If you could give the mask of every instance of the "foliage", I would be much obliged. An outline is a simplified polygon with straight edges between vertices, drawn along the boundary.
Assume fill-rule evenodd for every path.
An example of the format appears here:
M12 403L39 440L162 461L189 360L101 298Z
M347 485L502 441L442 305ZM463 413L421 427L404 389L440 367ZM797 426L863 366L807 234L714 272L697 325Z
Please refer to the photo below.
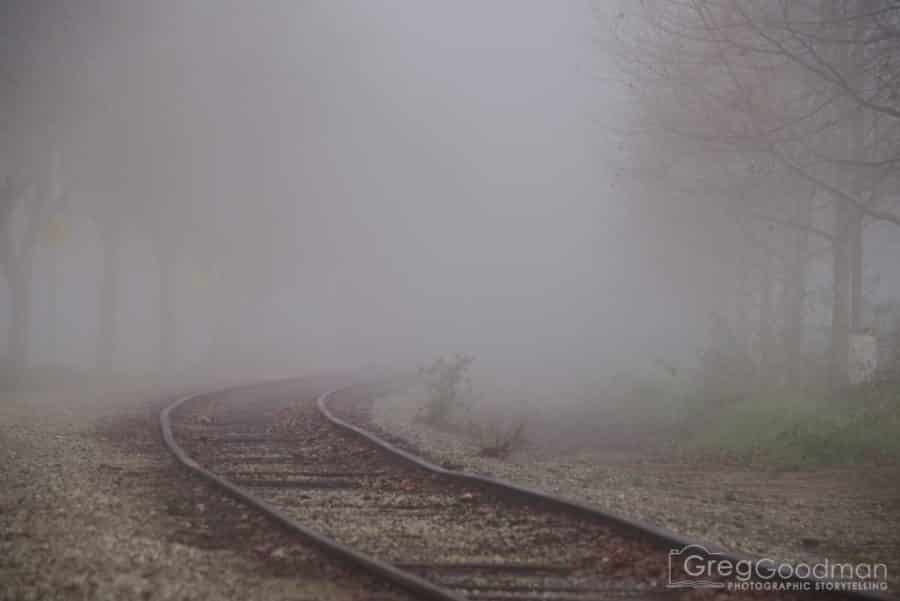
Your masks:
M900 380L900 301L894 300L880 303L873 308L875 331L880 332L879 359L879 365L876 375L877 380Z
M783 389L750 396L712 411L707 407L686 416L686 428L679 448L682 452L749 464L758 464L789 468L896 461L900 459L900 381L882 380L847 388L837 394L825 394L819 391Z
M217 423L220 418L220 403L216 395L211 395L201 400L196 407L196 421L201 424L210 425Z
M419 418L423 422L433 425L448 425L453 412L461 406L464 402L465 387L470 386L466 374L474 360L471 356L458 354L448 360L443 357L438 358L431 366L421 369L420 373L425 379L428 397Z
M505 458L522 446L525 440L525 434L527 422L524 418L512 420L504 420L496 416L495 418L488 418L478 421L470 420L469 425L470 433L474 435L478 442L479 456L493 458Z
M657 442L674 452L692 460L722 462L782 469L798 469L828 466L900 462L900 372L897 368L897 355L892 353L900 337L898 328L880 327L884 341L880 368L869 382L831 391L825 377L812 377L819 373L811 357L796 385L794 379L776 380L756 378L752 356L739 351L741 344L729 336L714 337L700 356L698 364L680 377L656 370L641 376L631 376L618 386L617 399L612 406L617 421L632 427L648 423L658 428Z
M832 255L828 377L837 388L849 381L848 350L851 333L861 329L864 224L873 220L900 226L898 162L900 106L896 75L900 66L900 5L884 0L865 2L769 2L754 0L708 0L701 2L647 1L629 4L616 21L613 50L632 101L631 124L621 135L623 164L636 173L638 190L645 189L655 198L654 213L692 216L683 233L695 246L706 237L718 260L736 265L735 300L741 328L758 320L752 348L764 375L781 354L796 362L803 335L805 283L811 261L823 252ZM775 341L775 295L781 286L787 335L780 345Z
M522 417L515 417L505 411L499 412L484 406L479 406L477 415L473 412L471 383L466 374L475 359L471 356L458 354L450 358L440 357L429 366L420 370L420 374L424 377L427 396L425 404L416 419L431 426L451 431L475 441L480 457L504 458L523 444L525 438L526 420Z

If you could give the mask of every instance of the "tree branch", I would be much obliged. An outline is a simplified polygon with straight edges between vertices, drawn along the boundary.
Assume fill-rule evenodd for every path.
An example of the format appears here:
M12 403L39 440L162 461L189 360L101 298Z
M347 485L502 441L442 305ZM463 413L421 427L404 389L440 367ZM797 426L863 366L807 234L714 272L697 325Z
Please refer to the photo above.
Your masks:
M742 215L754 219L779 225L811 233L821 237L829 241L833 241L835 236L823 230L787 219L782 219L777 217L747 212Z
M863 203L851 195L836 187L814 176L801 167L788 160L783 154L773 147L771 150L772 154L778 159L780 163L793 172L831 194L836 198L847 203L869 217L876 220L888 222L900 227L900 215L885 211L880 210Z

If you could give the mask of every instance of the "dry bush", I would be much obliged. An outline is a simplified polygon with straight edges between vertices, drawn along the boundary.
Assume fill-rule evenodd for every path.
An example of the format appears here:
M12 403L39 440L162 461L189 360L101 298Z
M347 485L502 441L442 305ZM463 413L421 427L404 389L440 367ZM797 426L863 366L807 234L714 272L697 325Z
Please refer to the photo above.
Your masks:
M269 427L269 431L275 433L290 433L297 429L304 419L309 417L305 416L298 405L293 405L283 409L278 412L274 421Z
M216 423L220 414L219 402L215 399L216 395L210 395L206 399L202 399L198 404L195 420L202 425L210 425Z
M506 458L513 452L519 449L524 445L527 422L524 417L509 420L505 420L498 417L494 417L476 421L470 421L469 426L470 433L477 441L479 450L478 455L482 457L497 458Z
M464 405L466 393L472 388L466 374L475 358L458 354L448 360L440 356L431 366L420 370L420 375L424 377L428 395L426 403L417 419L433 426L448 427L451 423L453 415Z

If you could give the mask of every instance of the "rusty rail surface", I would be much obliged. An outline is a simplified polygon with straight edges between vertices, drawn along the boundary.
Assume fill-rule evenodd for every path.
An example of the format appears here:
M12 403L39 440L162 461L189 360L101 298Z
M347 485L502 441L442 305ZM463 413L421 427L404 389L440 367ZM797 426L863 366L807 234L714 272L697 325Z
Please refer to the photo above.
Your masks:
M494 478L441 467L409 452L338 416L329 405L334 396L361 385L354 384L336 388L318 396L316 402L317 410L334 426L363 440L389 454L422 470L463 483L489 489L501 495L548 507L584 519L605 523L631 535L671 549L697 545L724 558L736 561L759 559L752 556L726 551L716 546L694 541L648 523L627 518L587 504ZM183 466L244 503L264 513L283 526L330 553L423 598L444 601L460 601L466 598L453 591L435 584L402 568L347 546L304 525L250 491L206 469L186 453L175 439L171 421L172 414L187 403L257 386L267 386L272 382L185 397L176 401L164 409L159 417L164 443ZM872 601L888 601L890 597L873 592L840 590L836 591L817 591L820 595ZM798 579L794 581L827 584L829 580L816 578ZM770 574L775 574L783 563L772 562ZM280 380L281 383L295 380Z
M164 409L160 416L160 424L165 444L179 462L190 471L213 484L247 505L261 511L275 521L331 554L384 578L405 589L426 599L437 601L463 601L465 599L426 580L392 565L362 553L318 533L288 516L277 508L245 489L236 485L206 469L185 453L175 440L171 423L171 415L184 404L201 398L206 398L224 391L193 395L179 399Z
M442 467L404 450L357 426L337 416L328 406L327 402L330 397L344 389L340 388L321 395L317 400L318 409L333 424L364 439L386 451L424 470L462 481L475 483L490 487L502 493L553 506L579 516L611 523L659 543L669 545L673 548L697 547L733 562L759 560L756 556L728 551L716 545L699 542L646 522L628 518L588 504L495 478ZM836 590L832 591L816 591L826 595L842 595L849 599L856 599L872 601L890 601L890 597L873 592ZM772 560L765 576L775 576L781 566L790 566L785 562ZM835 581L810 576L810 578L795 578L794 581L825 584Z

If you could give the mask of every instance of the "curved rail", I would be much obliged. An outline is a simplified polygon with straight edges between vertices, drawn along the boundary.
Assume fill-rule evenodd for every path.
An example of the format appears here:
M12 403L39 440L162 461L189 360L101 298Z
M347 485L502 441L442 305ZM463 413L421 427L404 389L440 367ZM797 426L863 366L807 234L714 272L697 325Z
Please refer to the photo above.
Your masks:
M231 495L244 503L261 511L289 530L298 534L333 555L356 565L388 580L400 587L430 600L439 601L465 601L464 598L415 575L399 569L390 564L359 552L328 537L322 535L306 527L259 497L204 468L187 454L178 444L174 437L171 422L171 414L187 402L209 396L209 392L181 398L164 409L160 416L160 425L165 444L179 462L189 470L226 491Z
M495 478L444 468L406 451L357 426L337 417L327 406L328 398L346 388L342 388L323 393L317 400L318 409L331 423L368 441L386 451L425 470L461 481L490 487L502 493L546 504L585 518L606 522L636 532L650 540L677 548L696 546L733 562L759 560L760 558L745 554L728 551L720 547L691 540L670 531L648 523L627 518L594 506ZM873 601L890 601L891 597L866 591L836 590L819 593L842 595L846 598ZM767 576L775 576L781 566L790 566L786 562L771 561L767 569L760 566ZM793 581L826 584L836 581L812 576L808 578L795 578Z
M248 387L231 387L219 391L188 396L177 400L163 410L160 416L160 424L165 444L179 462L189 470L222 489L240 501L262 512L284 527L308 540L330 554L353 564L423 598L440 601L464 601L464 597L386 562L356 550L308 528L261 498L204 468L181 448L175 440L171 422L172 414L188 402ZM332 424L363 439L389 453L424 470L463 482L488 487L500 493L553 507L581 517L608 523L658 543L678 547L697 545L732 561L759 559L753 556L725 551L716 546L699 543L653 525L614 514L597 507L494 478L445 468L434 464L396 446L361 428L338 417L328 406L329 398L354 386L342 386L320 395L316 400L317 409ZM876 593L856 591L832 591L845 598L873 601L889 601L890 597ZM824 584L834 581L816 578L797 579L797 581ZM770 572L774 575L783 563L772 562ZM819 591L826 595L830 591Z

